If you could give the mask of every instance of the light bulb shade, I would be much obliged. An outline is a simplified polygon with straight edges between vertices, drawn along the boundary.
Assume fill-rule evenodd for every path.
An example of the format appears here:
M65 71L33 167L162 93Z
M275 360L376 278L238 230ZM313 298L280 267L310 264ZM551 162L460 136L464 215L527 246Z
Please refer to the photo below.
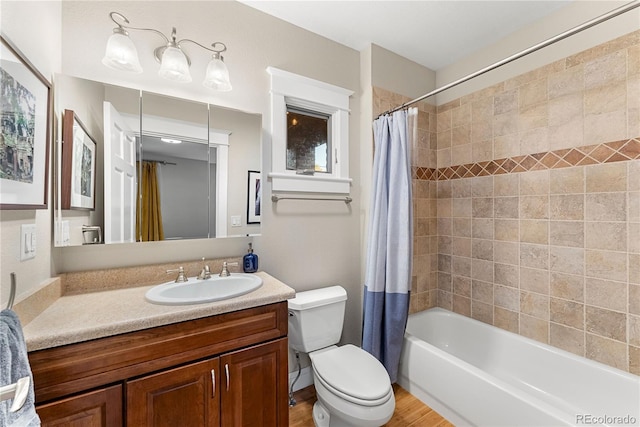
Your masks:
M203 85L208 88L219 91L230 91L232 88L230 81L228 69L222 60L214 56L207 66L205 78Z
M166 79L181 82L191 82L192 80L189 69L189 65L186 57L182 50L176 47L168 46L162 55L161 67L158 73L160 76Z
M141 73L143 71L139 61L137 51L131 39L125 34L118 32L114 32L109 38L107 43L105 55L102 61L103 64L113 69L137 73Z

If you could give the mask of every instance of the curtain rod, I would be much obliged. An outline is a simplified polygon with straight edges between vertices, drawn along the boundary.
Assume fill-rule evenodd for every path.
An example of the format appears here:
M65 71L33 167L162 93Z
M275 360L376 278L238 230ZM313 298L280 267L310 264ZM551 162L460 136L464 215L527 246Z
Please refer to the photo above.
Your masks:
M585 30L629 11L640 6L640 0L635 0L586 22L535 45L523 50L504 59L459 79L443 86L381 114L378 117L393 113L425 99L431 96L435 95L495 69L503 65L507 64L520 58Z

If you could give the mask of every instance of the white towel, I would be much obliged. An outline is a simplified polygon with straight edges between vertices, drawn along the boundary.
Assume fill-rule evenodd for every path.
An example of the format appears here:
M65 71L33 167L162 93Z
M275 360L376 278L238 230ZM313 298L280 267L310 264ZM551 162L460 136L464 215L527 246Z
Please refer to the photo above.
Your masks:
M35 410L35 398L33 384L33 378L28 359L26 346L19 318L12 310L6 310L0 311L0 386L15 384L21 377L30 376L30 382L28 396L22 408L15 412L9 411L13 399L0 402L0 427L24 427L41 426L40 420Z

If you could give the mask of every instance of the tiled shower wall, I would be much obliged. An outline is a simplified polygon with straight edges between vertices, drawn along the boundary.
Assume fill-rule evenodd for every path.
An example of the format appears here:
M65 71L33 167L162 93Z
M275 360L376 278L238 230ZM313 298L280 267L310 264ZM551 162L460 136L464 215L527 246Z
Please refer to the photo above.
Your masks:
M440 306L522 335L640 375L640 30L438 107L423 102L419 105L418 136L413 148L414 248L411 312ZM380 113L409 100L396 94L374 88L374 114Z

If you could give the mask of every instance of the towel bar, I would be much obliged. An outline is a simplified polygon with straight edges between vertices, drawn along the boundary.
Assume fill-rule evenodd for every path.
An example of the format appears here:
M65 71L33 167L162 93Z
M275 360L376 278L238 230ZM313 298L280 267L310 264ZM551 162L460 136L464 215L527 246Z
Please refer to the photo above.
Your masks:
M281 200L298 200L321 201L341 201L348 205L352 202L352 198L347 196L342 198L338 197L337 198L305 197L290 197L286 196L272 195L271 200L275 203Z
M19 379L15 384L0 387L0 401L8 400L14 398L13 402L10 408L10 412L15 412L19 410L24 404L27 398L29 390L30 381L30 377L27 376Z
M7 309L12 309L15 297L16 291L16 275L13 271L11 274L10 272L11 281L11 285L9 298L7 306Z

